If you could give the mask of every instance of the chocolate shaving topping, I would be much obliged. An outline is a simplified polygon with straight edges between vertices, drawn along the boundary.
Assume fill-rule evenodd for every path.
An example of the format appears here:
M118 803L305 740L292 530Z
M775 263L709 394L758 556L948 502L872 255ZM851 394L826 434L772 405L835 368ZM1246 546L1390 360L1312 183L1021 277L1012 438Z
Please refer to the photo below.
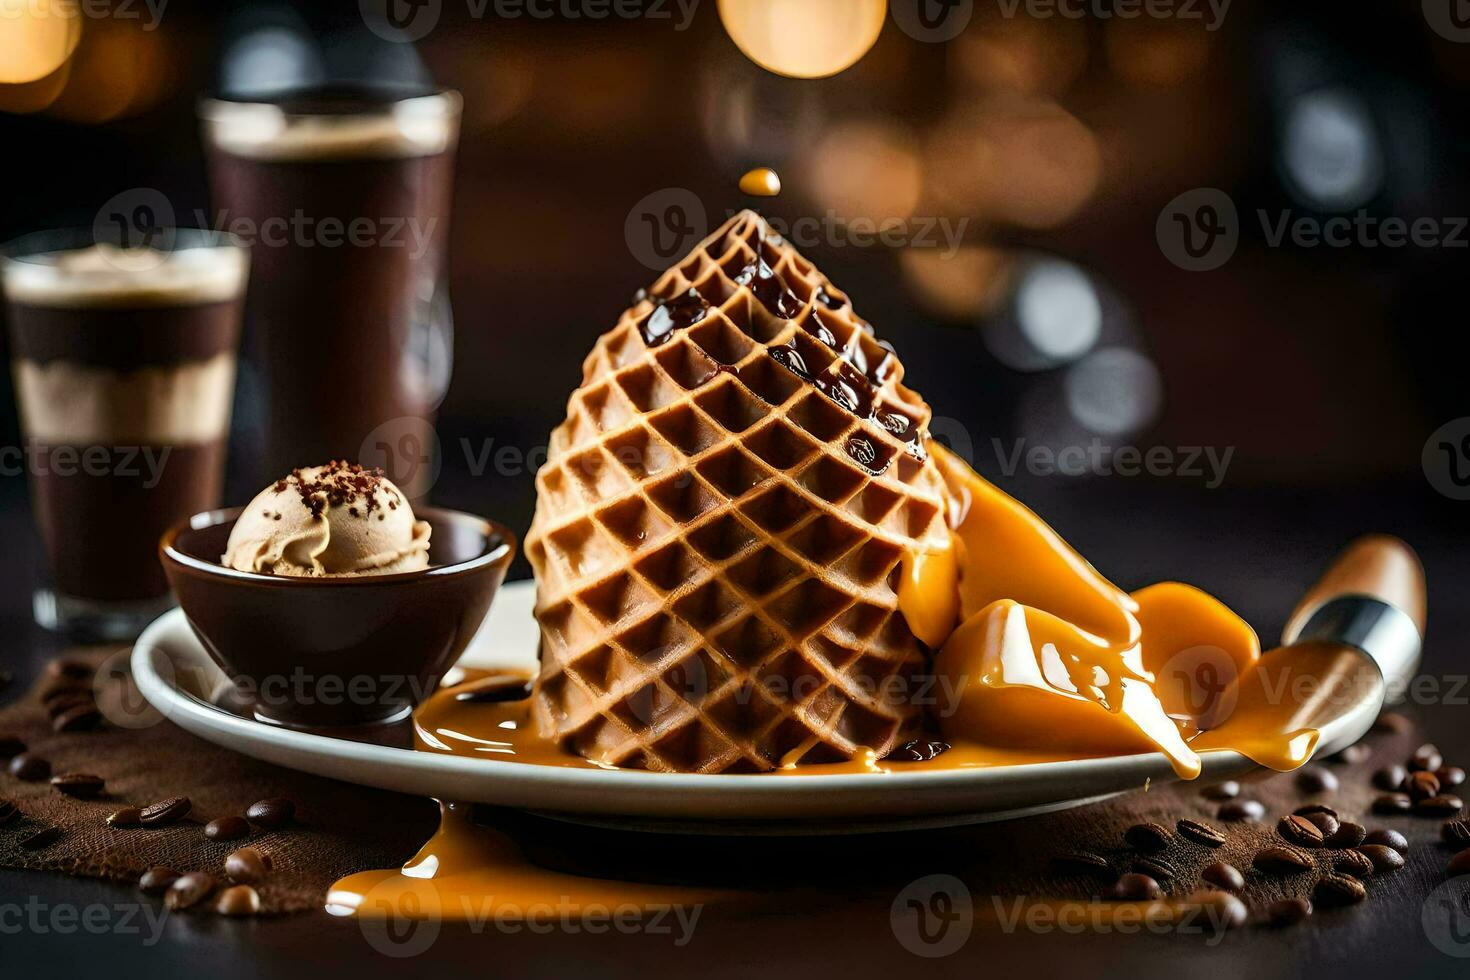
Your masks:
M361 511L356 505L348 508L352 517L369 516L382 506L378 496L381 490L386 498L389 509L397 509L400 498L395 489L387 482L385 473L379 468L368 469L357 464L334 460L321 469L313 478L307 479L300 469L293 470L289 476L275 485L276 493L284 493L289 489L294 489L314 518L320 517L326 507L339 507L353 503L360 498L364 501Z

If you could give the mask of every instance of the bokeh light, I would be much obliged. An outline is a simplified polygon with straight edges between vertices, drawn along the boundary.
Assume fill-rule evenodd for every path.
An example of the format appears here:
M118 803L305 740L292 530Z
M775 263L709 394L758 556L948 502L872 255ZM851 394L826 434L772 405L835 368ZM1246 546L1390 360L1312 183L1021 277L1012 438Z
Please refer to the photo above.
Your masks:
M1341 87L1314 91L1297 98L1288 107L1283 125L1281 166L1293 190L1308 203L1321 209L1338 210L1358 207L1374 197L1382 184L1384 170L1382 146L1369 110L1355 94Z
M817 78L831 76L853 65L872 48L882 30L887 15L887 0L718 0L719 16L733 42L750 60L775 73L798 78Z
M936 248L908 248L900 251L900 267L909 290L921 308L935 316L953 321L973 322L974 318L990 313L1005 296L1014 266L1014 254L1008 250L980 245L965 245L952 254Z
M1086 29L1080 21L1057 18L1006 17L996 16L979 28L973 27L951 42L950 63L957 83L987 91L1004 90L1030 94L1058 95L1068 89L1086 67L1088 54Z
M948 211L976 215L984 219L1040 229L1055 227L1071 218L1090 199L1099 184L1102 158L1097 138L1087 126L1051 100L999 95L949 117L926 140L923 173L937 203Z
M1197 22L1171 23L1152 21L1115 19L1107 23L1104 36L1108 65L1117 76L1137 88L1167 88L1180 85L1199 75L1209 61L1214 35L1200 27Z
M1045 371L1077 360L1095 347L1103 328L1103 308L1099 293L1089 274L1071 262L1051 256L1030 257L1021 262L1010 281L1013 286L1006 309L983 324L983 336L987 347L1001 363L1018 371Z
M1111 436L1129 435L1147 429L1158 417L1163 404L1163 381L1157 365L1141 352L1121 347L1098 348L1069 369L1064 382L1067 405L1073 417L1091 432Z
M139 29L134 22L101 20L89 24L86 34L71 61L71 76L62 94L50 108L51 115L81 123L100 124L140 113L158 103L169 89L170 58L164 32L158 30L146 31Z
M69 58L50 74L30 82L17 84L0 84L0 111L21 114L40 112L53 104L65 88L70 78L72 64Z
M907 218L915 212L923 189L923 176L915 138L901 125L875 119L841 122L829 127L812 149L805 162L805 190L820 207L829 208L843 218L866 217L879 221L888 218Z
M0 84L19 84L36 82L56 73L71 56L80 40L82 32L82 17L76 0L0 0Z

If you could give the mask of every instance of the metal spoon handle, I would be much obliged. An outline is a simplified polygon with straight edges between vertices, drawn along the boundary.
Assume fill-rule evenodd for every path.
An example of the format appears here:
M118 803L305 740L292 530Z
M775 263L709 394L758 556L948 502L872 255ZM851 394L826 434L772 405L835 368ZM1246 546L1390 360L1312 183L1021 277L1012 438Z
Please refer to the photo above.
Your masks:
M1418 666L1426 616L1426 594L1423 568L1412 549L1397 538L1374 534L1354 542L1330 566L1293 612L1281 639L1284 645L1301 642L1341 643L1360 649L1376 662L1389 682L1406 680Z

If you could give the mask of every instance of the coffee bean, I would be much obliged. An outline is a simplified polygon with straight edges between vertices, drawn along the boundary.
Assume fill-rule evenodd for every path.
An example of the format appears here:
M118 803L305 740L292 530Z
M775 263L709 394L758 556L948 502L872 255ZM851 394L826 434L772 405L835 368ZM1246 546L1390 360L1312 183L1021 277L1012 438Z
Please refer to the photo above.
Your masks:
M105 782L101 777L86 773L66 773L51 777L50 781L53 788L68 796L85 799L92 799L102 794L105 788Z
M1253 860L1253 866L1266 873L1281 876L1301 873L1314 867L1315 862L1310 854L1298 847L1282 846L1270 846L1260 851Z
M1162 857L1156 856L1143 856L1134 860L1131 867L1134 872L1146 875L1160 882L1170 882L1176 880L1179 876L1178 870L1173 864Z
M1415 812L1421 815L1440 817L1449 817L1457 814L1464 808L1463 800L1459 797L1452 794L1440 794L1419 801L1415 806Z
M1370 876L1375 868L1373 861L1365 854L1358 850L1350 850L1343 852L1334 859L1333 866L1335 871L1358 878L1364 878Z
M1412 771L1435 771L1443 767L1444 763L1443 757L1436 746L1431 743L1426 743L1415 750L1408 761L1407 766Z
M0 733L0 759L8 760L26 751L26 744L18 737L9 733Z
M100 712L94 704L83 704L71 708L54 716L51 723L53 731L60 733L71 733L91 730L97 727L102 720Z
M1378 716L1372 726L1372 731L1389 734L1401 734L1410 731L1413 726L1409 719L1405 716L1396 712L1384 712Z
M1364 839L1365 844L1383 845L1391 848L1403 854L1407 853L1409 846L1407 839L1399 831L1388 829L1377 829L1367 834Z
M1372 754L1372 749L1366 744L1359 742L1348 746L1334 756L1334 760L1351 765L1357 765L1366 761Z
M1470 847L1470 824L1463 820L1452 820L1444 823L1441 828L1441 836L1443 841L1456 850L1462 850ZM4 823L4 818L0 815L0 823Z
M1186 838L1201 845L1214 848L1222 846L1226 841L1225 835L1217 829L1205 823L1186 818L1177 821L1176 827L1179 833Z
M1324 846L1335 848L1351 848L1356 847L1364 841L1366 834L1365 828L1361 825L1350 821L1339 823L1337 830L1326 838Z
M267 830L277 829L291 822L295 814L295 803L288 798L271 798L256 802L247 809L245 816L250 823Z
M258 913L260 908L259 894L250 885L236 885L225 889L218 897L215 904L215 910L218 914L230 917L252 916Z
M1301 806L1293 811L1294 815L1307 816L1311 816L1315 814L1324 814L1337 819L1338 813L1333 807L1319 803L1314 803Z
M1305 815L1305 818L1314 824L1323 834L1324 842L1338 831L1340 824L1336 816L1332 814L1323 812L1316 812Z
M1398 791L1402 786L1407 775L1407 770L1402 765L1393 764L1378 770L1373 774L1372 781L1376 788L1386 791Z
M1140 823L1130 827L1125 831L1124 840L1131 846L1140 851L1151 853L1162 851L1167 848L1170 840L1169 831L1164 827L1155 823Z
M48 780L51 775L51 766L47 760L30 752L24 752L13 757L10 761L8 768L9 773L16 778L24 781L37 782Z
M177 822L189 813L192 805L188 797L173 797L153 803L142 809L140 819L144 827L161 827Z
M1143 901L1156 900L1162 896L1162 889L1157 881L1144 873L1129 872L1121 876L1110 892L1113 898L1128 901Z
M1383 815L1395 815L1407 813L1412 809L1413 804L1411 799L1404 793L1385 793L1375 798L1372 805L1372 812Z
M1425 771L1414 771L1407 776L1403 785L1401 791L1408 794L1412 800L1422 800L1437 795L1440 791L1440 783L1437 776L1433 772Z
M227 816L210 821L204 828L204 833L207 838L214 840L230 841L240 839L248 836L250 832L250 825L243 817L235 816Z
M1054 858L1054 863L1061 872L1069 874L1085 874L1113 878L1113 873L1109 862L1101 856L1091 852L1080 851L1064 853Z
M215 890L216 882L211 875L201 872L191 872L181 876L170 884L164 896L164 904L171 910L183 910L194 906L209 896Z
M7 824L18 816L21 813L15 803L7 799L0 798L0 826Z
M1405 864L1405 856L1394 848L1377 844L1365 844L1356 849L1371 861L1376 871L1381 872L1392 871L1402 868Z
M1231 780L1205 787L1200 793L1204 798L1214 801L1224 801L1233 799L1240 794L1240 783Z
M243 847L231 853L225 860L225 872L234 882L255 884L261 881L272 871L273 863L269 855L254 847Z
M63 834L62 828L55 826L48 826L19 841L21 847L28 850L38 850L49 846L61 838Z
M1440 781L1442 788L1452 788L1462 785L1466 778L1466 773L1463 768L1456 766L1445 766L1437 770L1436 774ZM0 750L0 757L3 757L3 750Z
M1327 793L1336 792L1339 787L1339 782L1335 774L1322 766L1310 765L1302 768L1297 774L1296 781L1298 788L1304 793Z
M115 828L128 828L142 826L142 811L139 807L128 806L113 812L106 819L107 826Z
M1290 815L1281 819L1277 825L1277 833L1289 843L1302 847L1314 848L1322 846L1324 839L1323 831L1308 817Z
M1223 804L1217 812L1217 818L1227 822L1258 822L1265 816L1265 807L1257 801L1246 799L1234 799Z
M1470 850L1462 850L1449 859L1446 870L1450 876L1470 875Z
M1227 862L1220 861L1207 866L1201 873L1202 880L1230 892L1237 892L1243 889L1245 885L1245 880L1243 874L1231 864Z
M139 878L138 887L144 894L157 895L163 894L176 881L180 878L180 874L172 869L162 866L152 866Z
M1203 889L1186 896L1180 903L1181 911L1198 912L1194 920L1196 924L1214 931L1219 931L1242 926L1248 921L1248 910L1240 899L1230 893L1211 889Z
M1325 907L1338 907L1362 903L1366 898L1367 894L1363 884L1353 877L1337 874L1329 874L1319 880L1313 890L1314 899L1316 903Z
M1271 903L1266 910L1267 921L1273 926L1284 927L1298 924L1310 917L1313 911L1312 903L1308 899L1300 897L1294 897L1277 900Z

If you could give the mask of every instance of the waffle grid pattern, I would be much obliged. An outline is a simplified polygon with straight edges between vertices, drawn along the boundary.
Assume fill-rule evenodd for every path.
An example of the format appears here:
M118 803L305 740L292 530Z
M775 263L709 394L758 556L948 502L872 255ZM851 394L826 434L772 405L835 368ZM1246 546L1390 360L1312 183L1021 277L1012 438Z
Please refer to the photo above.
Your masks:
M925 665L924 651L897 610L895 578L906 547L944 534L941 478L922 450L930 410L902 384L902 367L826 279L749 211L738 216L667 273L596 343L538 478L538 507L525 547L537 577L543 660L533 703L540 728L588 758L614 766L685 772L762 771L793 762L845 761L870 748L881 756L915 731L920 719L908 681ZM692 291L709 307L701 318L652 347L644 338L648 320L665 303ZM766 308L773 288L787 289L801 307L789 320ZM861 418L848 408L871 400L872 413ZM846 376L854 387L818 386ZM817 383L788 369L793 362ZM873 383L867 393L853 371Z

